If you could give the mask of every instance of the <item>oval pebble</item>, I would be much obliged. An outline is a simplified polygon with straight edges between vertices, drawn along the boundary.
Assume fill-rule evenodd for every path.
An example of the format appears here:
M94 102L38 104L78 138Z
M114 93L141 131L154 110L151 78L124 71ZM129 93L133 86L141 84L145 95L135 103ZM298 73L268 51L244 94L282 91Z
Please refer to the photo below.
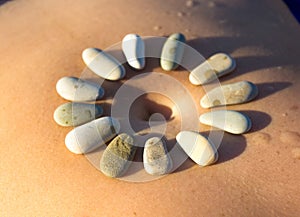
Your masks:
M57 82L56 87L57 93L64 99L76 102L93 101L97 100L103 97L104 95L104 89L99 85L95 83L86 81L75 77L63 77Z
M252 125L251 123L251 119L246 115L236 111L224 110L217 110L219 111L214 111L202 114L199 119L202 124L204 124L212 126L233 134L241 134L246 132L249 131Z
M120 125L119 121L111 117L103 117L75 128L66 135L65 141L66 147L72 152L76 154L84 154L90 152L103 145L117 135L120 129Z
M155 137L148 139L145 144L143 155L143 162L146 172L152 175L163 175L169 172L172 168L172 161L169 155L168 154L166 147L165 142L158 137Z
M138 35L136 34L128 34L123 38L122 43L122 49L125 56L129 65L134 68L140 70L144 68L145 66L145 47L143 39Z
M201 106L204 108L209 108L218 106L227 105L239 104L247 102L253 99L257 96L258 92L258 88L252 83L248 81L240 81L242 82L238 82L230 84L220 86L213 89L203 96L200 102Z
M82 54L82 58L85 63L89 69L99 76L103 78L109 80L113 80L111 81L122 79L125 75L126 74L125 69L121 63L119 61L109 54L103 51L96 48L88 48L84 50Z
M190 82L195 85L202 85L210 82L233 71L235 69L236 65L235 60L227 54L223 53L218 53L208 58L205 62L201 64L191 71L189 78Z
M200 134L195 132L189 131L181 131L176 137L177 142L180 146L191 159L196 163L201 166L206 166L215 163L218 159L218 154L217 150L214 145L211 141Z
M160 62L162 68L166 71L170 71L177 68L180 64L182 60L184 51L185 36L183 34L179 33L175 33L168 37L168 38L164 44L162 50Z
M99 105L92 104L76 103L69 102L59 106L55 111L54 114L54 119L56 123L62 126L78 126L91 121L99 117L103 114L103 110L101 106Z
M138 147L134 145L134 141L132 137L124 133L118 136L112 140L103 153L103 154L100 161L100 169L106 176L111 177L117 177L121 176L126 172L130 165L133 159L137 148Z

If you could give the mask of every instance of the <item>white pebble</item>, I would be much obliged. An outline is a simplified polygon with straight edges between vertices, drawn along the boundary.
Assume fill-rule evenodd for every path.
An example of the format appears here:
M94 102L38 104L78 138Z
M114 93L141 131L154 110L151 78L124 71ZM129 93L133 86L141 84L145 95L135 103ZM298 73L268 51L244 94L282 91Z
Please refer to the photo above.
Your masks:
M201 166L206 166L212 164L218 160L218 154L217 150L214 145L211 141L200 134L195 132L189 131L181 131L178 135L177 133L176 139L178 143L188 156L196 163Z
M160 63L162 68L166 71L170 71L177 68L181 63L183 56L184 52L184 48L185 38L183 34L179 33L175 33L170 36L169 37L164 44L162 49Z
M105 79L110 80L117 80L122 79L125 75L125 69L121 63L116 59L112 56L101 50L94 48L88 48L83 51L82 56L83 61L84 61L88 68L96 74Z
M136 34L128 34L123 38L122 45L122 49L125 56L129 65L134 68L140 70L144 68L145 66L145 47L143 39L138 35Z
M239 104L247 102L253 99L257 96L258 92L257 86L248 81L240 81L242 82L238 82L230 84L220 86L213 89L203 96L200 102L201 106L204 108L209 108L217 106L228 105Z
M212 126L233 134L241 134L246 132L250 130L251 126L251 119L246 115L236 111L224 110L217 110L219 111L214 111L202 114L199 118L201 123Z
M189 78L190 82L195 85L202 85L210 82L233 71L235 69L236 65L235 60L227 54L223 53L217 53L209 58L203 63L201 64L191 71Z
M104 89L99 85L95 83L86 81L75 77L63 77L57 82L56 87L57 93L64 99L76 102L93 101L94 101L103 97L104 95Z
M67 148L72 152L76 154L84 154L90 152L103 145L117 135L120 129L119 121L111 117L103 117L93 121L77 127L68 133L65 139L65 143Z
M172 161L170 157L167 152L167 148L166 147L165 142L158 137L154 137L149 139L148 139L145 144L143 155L143 161L146 172L152 175L162 175L168 173L172 168Z

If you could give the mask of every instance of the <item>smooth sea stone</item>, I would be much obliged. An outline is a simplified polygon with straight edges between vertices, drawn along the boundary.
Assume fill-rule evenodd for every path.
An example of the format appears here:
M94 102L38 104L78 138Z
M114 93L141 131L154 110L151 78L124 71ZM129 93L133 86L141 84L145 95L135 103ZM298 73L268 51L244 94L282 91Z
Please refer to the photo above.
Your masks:
M122 49L125 56L129 65L134 68L140 70L144 68L145 66L145 47L143 39L138 35L136 34L128 34L123 38L122 43Z
M155 137L148 139L145 144L143 155L143 161L146 172L152 175L163 175L169 172L172 168L172 161L169 155L168 154L166 147L165 142L158 137Z
M104 95L104 89L99 85L95 83L79 79L80 78L72 77L63 77L57 82L56 87L57 93L64 99L76 102L93 101L97 100L103 97Z
M240 81L242 82L238 82L230 84L220 86L213 89L203 96L200 102L201 106L204 108L208 108L225 105L229 105L245 103L252 100L253 99L257 96L258 92L258 88L252 83L248 81Z
M89 69L99 76L103 78L109 80L113 80L111 81L122 79L125 75L126 74L125 69L121 63L119 61L109 54L103 51L96 48L88 48L84 50L82 54L82 58L85 63Z
M84 154L92 151L103 145L110 140L116 136L120 129L120 125L119 121L111 117L103 117L75 128L66 135L65 141L66 147L72 152L76 154Z
M191 159L196 163L201 166L206 166L215 163L218 159L218 154L217 150L214 145L211 141L200 134L195 132L189 131L181 131L176 137L177 142L180 146Z
M59 106L55 111L54 114L54 119L56 123L62 126L78 126L91 121L99 117L103 114L103 110L101 106L99 105L92 104L76 103L69 102Z
M126 172L130 165L134 157L137 148L138 147L134 145L134 141L132 137L124 133L118 136L112 140L103 153L103 154L100 161L100 169L106 176L113 177L120 177Z
M251 123L251 119L246 115L236 111L224 110L217 110L219 111L214 111L202 114L199 119L202 124L204 124L212 126L233 134L241 134L246 132L249 131L252 125Z
M203 63L201 64L193 70L191 72L189 76L189 79L192 84L197 85L202 85L210 82L214 80L231 72L235 69L236 65L235 60L227 54L223 53L217 53L209 58Z
M184 51L185 36L183 34L179 33L175 33L170 36L169 37L164 44L162 50L160 62L162 68L166 71L170 71L176 69L181 62L183 57Z

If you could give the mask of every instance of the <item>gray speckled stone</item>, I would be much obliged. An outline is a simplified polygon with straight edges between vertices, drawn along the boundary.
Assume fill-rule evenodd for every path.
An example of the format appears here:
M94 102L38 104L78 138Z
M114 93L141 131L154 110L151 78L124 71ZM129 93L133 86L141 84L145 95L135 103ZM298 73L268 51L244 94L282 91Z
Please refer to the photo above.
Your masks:
M233 134L241 134L246 132L250 130L251 126L252 126L250 118L246 115L236 111L224 110L217 110L219 111L214 111L202 114L199 118L201 123L212 126Z
M239 104L247 102L253 99L257 96L258 92L257 86L248 81L240 81L242 82L238 82L230 84L220 86L213 89L203 96L200 102L201 106L204 108L209 108L218 106L227 105Z
M120 177L126 172L130 165L133 159L137 148L138 147L134 146L134 141L132 137L124 133L118 136L112 140L105 150L101 158L100 163L100 169L106 176L113 177Z
M143 162L146 172L152 175L163 175L169 172L172 168L172 161L170 157L167 152L166 146L164 142L164 141L157 137L153 137L153 138L148 139L145 144L143 156Z
M103 117L80 126L76 127L66 135L65 142L66 146L68 150L76 154L84 154L92 151L103 145L110 140L116 136L120 129L120 125L119 121L111 117Z
M235 69L236 65L235 60L227 54L223 53L217 53L210 57L203 63L191 71L189 78L190 82L195 85L202 85L210 82L214 80L231 72Z
M103 114L103 110L101 106L99 105L92 104L76 103L69 102L61 105L55 110L54 115L54 119L56 123L62 126L78 126L93 120L99 117Z
M64 99L76 102L93 101L94 101L103 97L104 95L104 89L99 85L95 83L79 79L80 78L72 77L63 77L57 82L56 87L57 93Z
M185 36L183 34L179 33L175 33L170 36L169 37L164 44L162 50L160 62L162 68L166 71L170 71L177 68L178 66L181 62L183 57L184 51Z
M83 51L82 55L82 59L89 69L99 76L105 79L114 81L117 80L122 79L125 75L126 74L125 69L121 63L119 61L109 54L103 51L96 48L88 48Z

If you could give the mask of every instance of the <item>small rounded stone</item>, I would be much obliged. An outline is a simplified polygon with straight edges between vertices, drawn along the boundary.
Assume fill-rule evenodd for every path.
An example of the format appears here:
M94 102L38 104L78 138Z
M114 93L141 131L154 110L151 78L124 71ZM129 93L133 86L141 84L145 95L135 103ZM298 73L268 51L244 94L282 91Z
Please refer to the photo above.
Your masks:
M161 67L166 71L170 71L176 69L181 62L183 57L184 51L185 36L183 34L179 33L175 33L170 36L169 37L164 44L162 50L160 62Z
M206 166L215 163L218 159L218 154L217 150L214 145L211 141L200 134L195 132L189 131L181 131L176 137L177 142L187 155L196 163L201 166Z
M96 74L105 79L114 81L117 80L122 79L125 75L126 74L125 69L121 63L116 59L112 56L105 52L96 48L88 48L83 51L82 56L83 61L84 61L88 68Z
M202 85L210 82L233 71L235 69L236 65L235 60L227 54L223 53L217 53L212 56L205 61L205 62L201 64L191 71L189 78L190 82L195 85Z
M55 111L54 114L54 119L56 123L62 126L78 126L93 120L99 117L103 114L103 110L101 106L99 105L92 104L76 103L69 102L59 106Z
M143 39L138 35L136 34L128 34L123 38L122 43L122 49L125 56L129 65L134 68L140 70L144 68L145 66L145 47Z
M74 77L63 77L57 82L56 87L57 93L64 99L76 102L94 101L100 99L104 96L104 89L99 85L95 83L87 81Z
M145 144L143 155L143 162L146 172L152 175L163 175L169 172L172 168L172 161L170 157L167 152L166 146L164 141L158 137L155 137L148 139Z
M130 165L133 159L137 148L138 147L134 145L134 141L132 137L128 134L122 133L113 140L110 143L105 150L101 158L100 163L100 169L102 173L109 177L119 177L121 176L126 172Z
M246 115L236 111L224 110L217 110L219 111L214 111L202 114L199 119L202 124L204 124L212 126L233 134L241 134L246 132L249 131L252 125L251 123L251 119Z
M103 145L117 135L120 129L120 124L118 120L114 118L110 117L103 117L80 126L76 127L66 135L65 142L66 146L71 153L80 154L85 154L90 152L98 148Z
M203 108L209 108L218 106L229 105L245 103L252 100L253 99L258 95L258 88L252 83L248 81L240 81L242 82L238 82L217 87L211 90L205 95L201 99L200 103Z

